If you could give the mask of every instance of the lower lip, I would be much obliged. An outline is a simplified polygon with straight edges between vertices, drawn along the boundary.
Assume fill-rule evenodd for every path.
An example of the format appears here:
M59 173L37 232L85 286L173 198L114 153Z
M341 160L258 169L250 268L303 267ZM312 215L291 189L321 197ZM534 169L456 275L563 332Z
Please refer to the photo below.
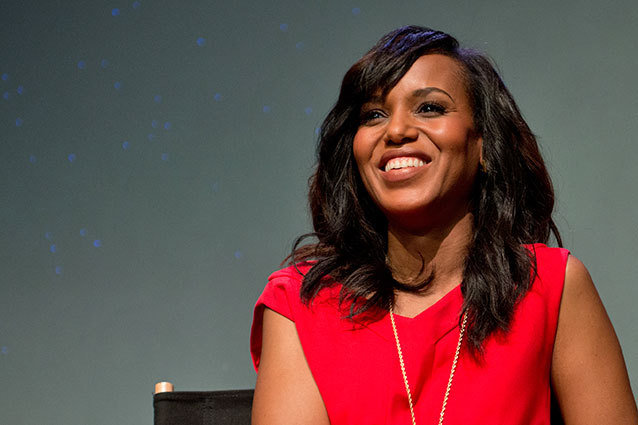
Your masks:
M381 171L381 174L384 179L389 182L398 182L411 179L418 174L424 171L428 167L429 163L428 163L418 167L409 167L398 169L394 169L387 171Z

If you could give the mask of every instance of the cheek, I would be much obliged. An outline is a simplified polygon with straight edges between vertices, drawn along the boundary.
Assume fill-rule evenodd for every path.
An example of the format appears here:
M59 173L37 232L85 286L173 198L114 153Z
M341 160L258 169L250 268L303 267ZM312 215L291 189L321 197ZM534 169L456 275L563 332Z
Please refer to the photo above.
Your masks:
M359 177L368 195L375 199L374 192L371 182L371 176L372 154L375 144L370 142L371 139L366 134L365 130L359 130L355 135L353 142L353 154Z
M429 126L427 132L431 139L441 150L462 151L466 149L470 138L470 129L462 123L455 120L441 120Z
M366 170L366 168L370 166L372 159L372 152L374 145L369 142L369 138L366 137L365 132L360 130L355 135L353 142L353 154L360 176L365 180L364 174Z
M357 163L360 164L362 159L365 155L365 150L366 152L364 140L365 138L361 135L359 130L355 135L353 142L353 151L354 157Z
M474 161L475 158L478 163L481 143L480 139L472 130L472 129L466 122L447 121L449 122L442 122L435 128L430 128L429 132L431 139L437 146L442 154L449 155L457 160L464 161Z

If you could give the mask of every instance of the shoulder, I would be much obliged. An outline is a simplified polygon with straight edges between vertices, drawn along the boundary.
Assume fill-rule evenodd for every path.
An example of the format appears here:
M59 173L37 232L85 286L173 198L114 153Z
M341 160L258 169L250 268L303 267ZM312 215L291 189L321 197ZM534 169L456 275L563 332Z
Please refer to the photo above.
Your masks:
M591 320L608 323L609 321L601 300L588 270L583 263L576 257L570 254L566 262L563 294L561 302L560 313L564 325L570 325L572 322L578 326L588 325L580 320ZM578 320L569 320L573 317L578 317Z
M570 253L568 249L556 247L549 247L545 244L541 243L527 244L525 246L535 257L537 262L537 266L541 266L544 268L557 268L563 271L565 270L566 263Z
M253 321L251 329L251 350L255 367L257 368L259 361L262 344L262 336L264 312L268 309L293 322L297 321L299 317L305 315L305 309L300 294L301 287L305 275L312 266L312 263L307 262L292 265L276 271L269 276L267 284L258 299L253 310Z
M598 300L598 295L591 277L586 267L578 258L573 255L570 255L567 261L565 275L565 288L564 290L567 296L567 301L575 301L583 297L594 297Z
M554 348L552 364L552 382L566 423L596 424L609 423L638 423L638 418L621 349L613 327L587 269L579 259L570 255L566 267L563 296L561 301L557 333Z
M572 255L570 255L567 261L565 273L563 296L561 301L560 314L560 324L563 326L573 326L579 328L591 328L591 325L610 324L607 315L589 272L585 266L579 259Z
M544 299L551 315L550 322L556 323L560 301L563 293L567 263L570 255L569 250L562 248L549 247L544 244L538 243L534 244L526 245L535 262L534 267L532 271L534 279L530 292L534 293Z
M258 305L263 304L277 311L277 308L273 308L285 301L287 304L300 302L300 293L304 278L306 274L312 266L312 263L305 262L292 265L273 272L267 279L267 283L262 293L257 302Z
M268 278L268 285L273 286L288 287L293 288L300 287L307 272L312 268L313 264L312 262L302 262L278 270L272 273Z

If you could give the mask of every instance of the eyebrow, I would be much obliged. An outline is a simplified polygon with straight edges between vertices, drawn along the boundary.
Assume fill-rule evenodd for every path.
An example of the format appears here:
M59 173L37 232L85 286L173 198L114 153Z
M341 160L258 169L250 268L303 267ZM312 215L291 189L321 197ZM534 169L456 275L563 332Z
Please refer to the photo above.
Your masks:
M410 95L410 97L415 98L424 97L432 92L438 92L443 94L447 96L453 102L455 102L450 94L444 90L437 87L426 87L420 89L414 90ZM384 99L382 96L376 95L370 98L365 104L374 103L372 104L379 103L383 103Z
M454 102L454 100L451 95L444 90L436 87L425 87L427 88L418 89L412 92L411 97L422 97L432 92L438 92L444 94Z

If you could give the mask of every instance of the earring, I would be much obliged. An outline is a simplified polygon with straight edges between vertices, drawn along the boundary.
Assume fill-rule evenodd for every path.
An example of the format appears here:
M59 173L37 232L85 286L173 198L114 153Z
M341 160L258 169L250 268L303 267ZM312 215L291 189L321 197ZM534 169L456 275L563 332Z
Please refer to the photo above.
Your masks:
M485 162L483 158L481 156L479 163L480 161L480 169L483 173L487 173L487 170Z

